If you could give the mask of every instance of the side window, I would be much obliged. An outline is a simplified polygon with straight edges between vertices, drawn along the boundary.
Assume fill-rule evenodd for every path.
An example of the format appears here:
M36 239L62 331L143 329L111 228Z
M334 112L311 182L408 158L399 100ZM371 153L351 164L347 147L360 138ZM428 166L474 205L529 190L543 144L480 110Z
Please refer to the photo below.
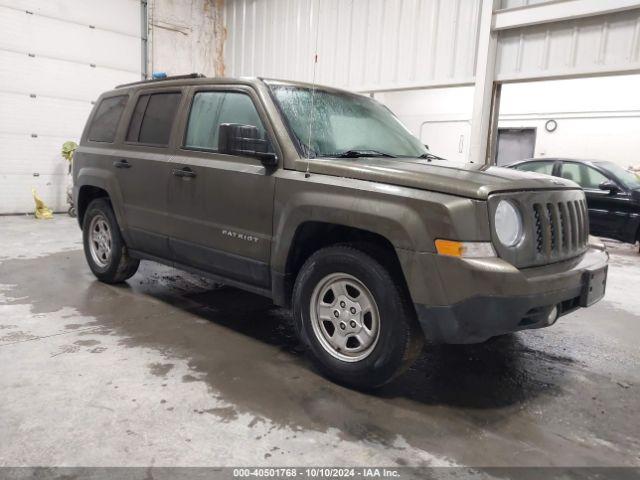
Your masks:
M220 124L233 123L253 126L257 127L261 138L266 140L267 136L265 128L251 99L248 95L236 92L198 92L194 96L188 122L185 144L186 148L202 149L213 151L218 150L218 129Z
M161 93L145 95L140 96L131 119L127 136L127 141L145 144L163 146L167 146L169 143L171 131L181 97L181 93L174 92L170 93Z
M522 171L527 171L551 175L553 170L554 165L554 161L540 161L536 162L531 162L518 165L515 168Z
M599 185L603 182L609 180L606 176L602 174L598 171L591 167L585 166L585 175L583 179L584 185L581 183L582 188L599 189Z
M112 143L114 140L119 121L128 100L128 96L119 96L106 98L101 101L93 118L91 126L88 135L88 140L98 142L103 142Z
M599 189L599 184L609 179L607 177L591 167L582 164L566 162L562 166L562 177L577 182L582 188L589 189Z

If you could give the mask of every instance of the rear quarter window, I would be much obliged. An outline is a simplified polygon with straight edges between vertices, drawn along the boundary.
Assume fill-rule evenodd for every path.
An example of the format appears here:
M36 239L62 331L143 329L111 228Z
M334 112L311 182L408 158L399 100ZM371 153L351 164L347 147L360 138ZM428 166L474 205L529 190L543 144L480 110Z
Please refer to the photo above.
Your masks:
M88 135L88 141L113 143L119 122L128 100L128 96L125 95L106 98L101 101L92 120Z

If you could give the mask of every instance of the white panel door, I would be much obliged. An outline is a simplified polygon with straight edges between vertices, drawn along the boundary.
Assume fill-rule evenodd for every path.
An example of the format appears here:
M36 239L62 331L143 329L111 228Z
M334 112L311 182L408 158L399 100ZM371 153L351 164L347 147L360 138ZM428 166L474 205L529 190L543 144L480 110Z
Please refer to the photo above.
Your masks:
M466 163L468 156L468 150L470 130L470 123L467 121L448 121L444 122L440 121L432 122L427 121L422 126L420 130L420 140L429 147L430 152L436 155L444 158L453 163L460 164Z
M142 55L140 0L46 0L0 0L0 141L3 147L0 153L0 214L30 212L35 208L30 189L35 188L48 205L56 211L66 211L66 188L70 181L67 172L67 163L60 155L61 145L68 140L79 141L84 124L96 98L103 92L119 84L140 80Z

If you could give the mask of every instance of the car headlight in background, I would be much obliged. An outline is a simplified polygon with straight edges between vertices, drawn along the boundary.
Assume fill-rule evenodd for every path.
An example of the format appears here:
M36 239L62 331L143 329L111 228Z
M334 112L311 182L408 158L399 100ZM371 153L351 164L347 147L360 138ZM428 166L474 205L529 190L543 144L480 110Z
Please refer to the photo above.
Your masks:
M501 200L496 209L494 217L494 227L498 238L501 243L508 247L513 247L520 241L523 231L523 226L521 216L516 206L509 201L505 200Z
M599 250L606 251L606 246L599 237L598 237L590 235L588 237L588 245L592 248Z

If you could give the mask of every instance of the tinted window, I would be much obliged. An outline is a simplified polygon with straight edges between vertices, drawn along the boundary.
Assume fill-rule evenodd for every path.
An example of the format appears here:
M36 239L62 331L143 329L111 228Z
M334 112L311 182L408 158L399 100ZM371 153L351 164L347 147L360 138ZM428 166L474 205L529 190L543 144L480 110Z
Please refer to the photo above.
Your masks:
M181 93L157 93L159 94L144 95L140 96L137 103L132 117L127 136L127 141L136 142L146 144L166 146L169 142L172 127L180 101Z
M527 171L551 175L553 170L554 165L554 161L541 161L539 162L533 162L525 163L515 166L516 169L523 171Z
M589 189L599 189L599 184L609 179L608 178L593 168L582 164L574 163L563 163L562 170L562 177L573 181L579 184L582 188Z
M253 103L248 95L235 92L200 92L195 94L189 118L185 143L185 147L212 150L218 150L218 129L220 124L233 123L255 126L259 129L260 138L267 139L266 132Z
M104 142L113 142L121 115L126 105L128 99L127 95L107 98L101 101L93 118L88 137L89 141Z

